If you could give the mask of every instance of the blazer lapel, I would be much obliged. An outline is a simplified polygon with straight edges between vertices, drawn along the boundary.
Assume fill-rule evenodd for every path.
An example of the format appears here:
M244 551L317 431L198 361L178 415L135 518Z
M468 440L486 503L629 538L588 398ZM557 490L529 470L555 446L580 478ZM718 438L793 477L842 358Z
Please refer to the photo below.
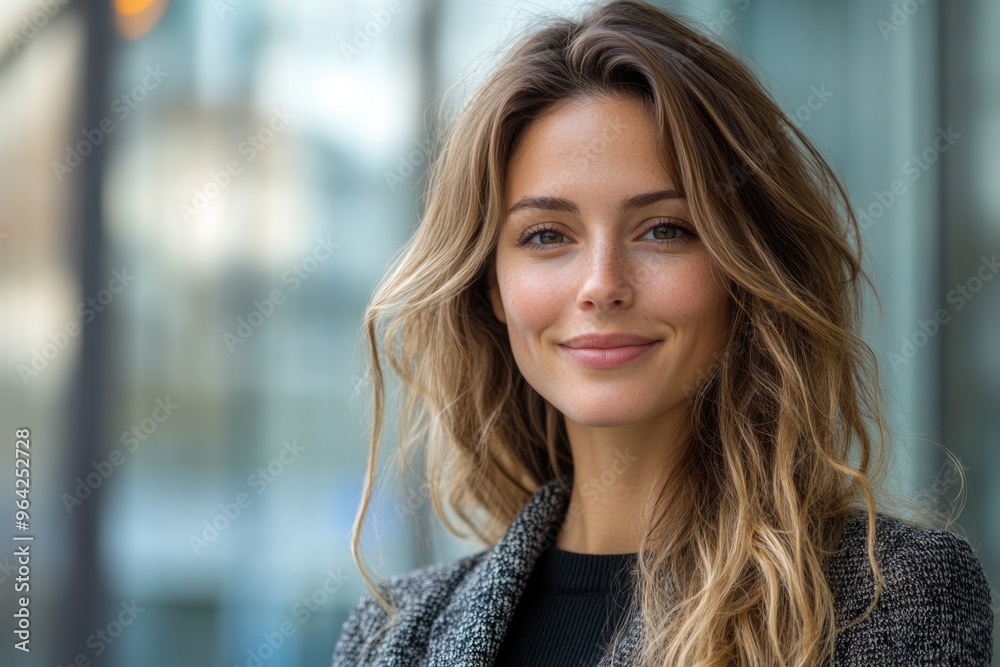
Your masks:
M619 645L606 652L598 663L598 667L630 667L635 664L635 655L643 636L642 617L638 612L629 617L627 628Z
M432 625L426 664L430 667L491 667L539 554L553 545L568 506L569 494L564 492L557 479L553 479L540 487L515 518L503 536L470 572L455 590L450 601ZM571 478L565 484L571 486Z

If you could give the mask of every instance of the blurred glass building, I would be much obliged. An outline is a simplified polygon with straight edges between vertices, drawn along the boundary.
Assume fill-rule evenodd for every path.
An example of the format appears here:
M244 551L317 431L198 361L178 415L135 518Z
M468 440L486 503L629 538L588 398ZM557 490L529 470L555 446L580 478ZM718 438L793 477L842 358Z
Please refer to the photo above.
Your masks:
M327 665L342 623L365 588L350 556L349 537L362 488L371 414L359 321L373 284L417 223L434 119L446 88L469 91L486 73L508 38L547 12L575 14L578 3L450 0L6 0L0 9L0 300L3 328L0 416L10 453L2 457L4 488L13 480L15 429L31 431L31 655L13 649L14 541L0 550L0 609L7 620L0 660L3 665ZM953 502L959 477L934 443L944 444L961 459L968 487L958 527L976 547L994 587L1000 583L1000 279L995 276L1000 230L1000 4L986 0L849 0L833 3L781 0L708 0L660 4L690 16L749 56L778 100L823 150L850 187L886 312L881 322L872 303L869 338L879 355L896 429L907 436L895 445L894 481L906 494ZM445 534L425 502L410 506L393 490L382 493L368 549L385 575L453 558L479 547ZM4 492L5 511L14 512L14 495Z

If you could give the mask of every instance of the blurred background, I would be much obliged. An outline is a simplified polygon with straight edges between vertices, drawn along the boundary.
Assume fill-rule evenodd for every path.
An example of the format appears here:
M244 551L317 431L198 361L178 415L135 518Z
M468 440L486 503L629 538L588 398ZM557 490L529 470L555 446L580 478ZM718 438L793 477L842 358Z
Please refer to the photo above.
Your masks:
M576 14L579 3L450 0L3 0L0 11L0 311L2 318L0 392L4 533L0 557L3 665L327 665L344 619L365 589L351 558L348 538L362 488L371 413L358 323L371 288L417 222L433 124L445 89L456 85L458 102L485 74L507 38L544 13ZM691 17L753 59L770 90L845 178L864 228L869 263L887 310L881 321L872 302L867 335L879 357L897 431L893 483L906 494L946 506L955 502L960 475L934 443L954 451L966 475L966 503L956 526L975 546L995 589L1000 585L1000 276L1000 41L1000 4L988 1L848 0L836 3L783 0L707 0L661 4ZM367 553L384 575L458 557L479 547L443 532L418 489L409 503L396 486L380 493ZM17 535L31 535L31 654L13 649ZM31 483L28 531L14 529L15 430L30 429ZM386 444L392 449L395 423L387 423Z

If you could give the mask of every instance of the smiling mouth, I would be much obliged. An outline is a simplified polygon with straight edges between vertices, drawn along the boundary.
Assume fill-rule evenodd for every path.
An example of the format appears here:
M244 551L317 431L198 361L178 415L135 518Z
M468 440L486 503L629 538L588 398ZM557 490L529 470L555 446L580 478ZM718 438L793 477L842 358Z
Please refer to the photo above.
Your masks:
M630 363L646 354L661 341L654 341L645 344L603 348L587 347L570 347L563 345L559 345L568 355L578 363L588 368L607 369L620 367Z

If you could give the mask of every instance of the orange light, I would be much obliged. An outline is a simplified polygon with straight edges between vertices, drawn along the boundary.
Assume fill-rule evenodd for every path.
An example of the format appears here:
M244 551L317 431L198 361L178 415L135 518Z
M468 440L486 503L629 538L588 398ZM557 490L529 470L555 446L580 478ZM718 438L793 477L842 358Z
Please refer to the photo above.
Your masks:
M158 0L115 0L114 5L116 13L122 15L132 15L144 11Z
M126 39L133 40L138 38L150 31L160 19L169 0L113 0L116 27L120 35Z

